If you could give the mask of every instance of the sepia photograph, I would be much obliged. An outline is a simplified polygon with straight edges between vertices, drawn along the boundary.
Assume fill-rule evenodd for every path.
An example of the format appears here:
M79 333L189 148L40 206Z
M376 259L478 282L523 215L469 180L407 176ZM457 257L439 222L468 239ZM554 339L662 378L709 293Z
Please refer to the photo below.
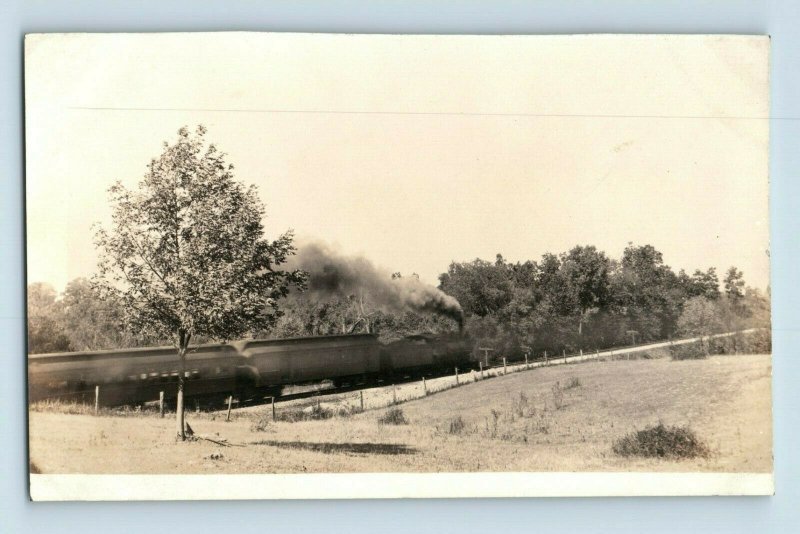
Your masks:
M128 34L27 34L25 41L25 166L28 440L31 498L38 500L438 497L642 495L768 495L773 494L772 355L769 218L769 37L733 35L572 35L548 36L380 35L221 32Z

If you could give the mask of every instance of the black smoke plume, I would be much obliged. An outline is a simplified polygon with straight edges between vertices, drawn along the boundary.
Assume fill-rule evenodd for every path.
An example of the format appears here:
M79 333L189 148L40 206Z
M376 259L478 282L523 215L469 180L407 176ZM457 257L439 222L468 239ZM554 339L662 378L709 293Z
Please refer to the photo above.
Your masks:
M448 317L456 321L461 329L463 325L463 311L457 300L431 285L422 282L414 276L398 278L393 278L389 272L381 270L365 258L342 255L324 244L316 242L307 242L299 244L297 253L290 261L290 267L306 271L309 275L307 292L313 297L338 295L343 296L365 293L373 304L381 308L396 311L421 311L435 313Z

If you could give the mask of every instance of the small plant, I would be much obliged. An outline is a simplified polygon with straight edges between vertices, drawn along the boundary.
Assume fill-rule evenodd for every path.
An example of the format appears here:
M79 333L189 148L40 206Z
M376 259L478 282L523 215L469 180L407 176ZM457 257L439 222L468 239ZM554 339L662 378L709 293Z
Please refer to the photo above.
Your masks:
M392 408L377 420L379 424L400 425L404 425L408 424L408 420L405 417L402 409L398 408Z
M563 406L564 397L563 390L558 380L552 387L552 392L555 410L560 410Z
M270 425L270 421L266 415L260 415L256 421L250 426L250 432L265 432L269 430Z
M458 435L462 434L466 428L466 424L460 415L452 419L449 424L449 434Z
M579 378L578 377L574 377L570 379L570 380L564 387L564 389L572 389L577 388L582 386L582 384Z
M710 453L709 449L695 434L692 430L687 427L673 426L669 427L660 422L658 424L629 434L615 441L612 448L615 454L626 457L635 456L655 458L681 459L699 457L708 457Z

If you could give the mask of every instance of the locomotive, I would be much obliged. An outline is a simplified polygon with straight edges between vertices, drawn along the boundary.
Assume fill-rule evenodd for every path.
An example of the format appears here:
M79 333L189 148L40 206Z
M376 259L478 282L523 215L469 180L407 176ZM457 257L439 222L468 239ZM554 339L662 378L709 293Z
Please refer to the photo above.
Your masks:
M283 386L329 381L335 386L368 384L460 368L467 369L477 365L469 338L455 334L431 335L419 334L384 344L373 334L351 334L264 340L248 340L225 344L204 344L191 349L185 361L185 394L195 398L234 395L243 400L263 395L279 396ZM177 393L177 382L180 371L175 349L171 347L157 347L69 353L33 354L28 356L29 402L57 398L83 401L93 398L96 385L101 387L100 403L107 406L138 404L156 400L163 391L166 400L174 399Z

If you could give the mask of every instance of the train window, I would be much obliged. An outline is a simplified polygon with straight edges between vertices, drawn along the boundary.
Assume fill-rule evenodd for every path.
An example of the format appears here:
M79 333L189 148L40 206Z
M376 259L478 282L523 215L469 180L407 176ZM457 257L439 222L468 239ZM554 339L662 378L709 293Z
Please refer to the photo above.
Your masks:
M147 373L143 373L139 375L141 380L145 380L147 377L148 376Z
M215 374L219 375L220 373L221 375L222 369L220 367L216 367L215 370Z

